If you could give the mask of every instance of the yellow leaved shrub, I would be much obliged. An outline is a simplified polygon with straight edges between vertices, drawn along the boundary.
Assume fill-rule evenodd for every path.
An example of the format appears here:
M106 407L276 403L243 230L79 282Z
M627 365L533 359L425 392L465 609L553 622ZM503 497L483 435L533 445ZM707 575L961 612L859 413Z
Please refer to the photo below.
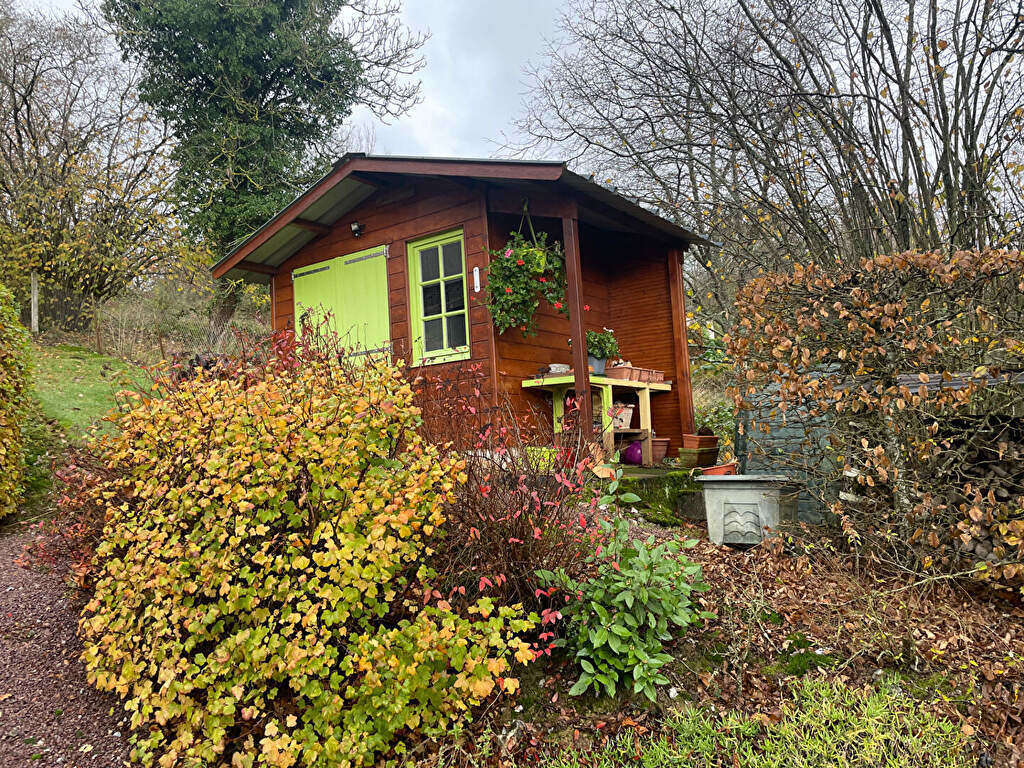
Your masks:
M89 681L124 698L134 732L133 758L146 766L357 766L398 758L411 742L442 734L491 694L517 688L511 667L532 657L520 634L533 626L518 607L496 607L483 599L461 616L446 604L427 601L431 548L444 523L442 508L455 484L464 480L461 463L444 459L418 434L419 416L408 381L387 361L369 358L355 365L324 355L311 355L234 376L205 376L159 387L155 397L133 395L117 421L118 430L98 446L114 476L95 491L109 501L103 539L97 551L97 587L80 620Z
M29 372L29 357L28 334L19 321L12 294L0 283L0 519L15 511L20 500L21 486L24 470L24 444L22 430L28 390Z

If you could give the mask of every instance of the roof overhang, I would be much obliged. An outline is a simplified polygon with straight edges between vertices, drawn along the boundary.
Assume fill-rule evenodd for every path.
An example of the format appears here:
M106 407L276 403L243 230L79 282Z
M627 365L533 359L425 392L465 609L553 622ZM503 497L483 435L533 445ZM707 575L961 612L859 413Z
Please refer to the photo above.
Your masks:
M647 231L684 248L694 244L713 245L710 241L665 219L605 187L569 171L563 161L492 160L393 156L373 156L351 152L342 157L331 170L257 230L233 248L212 268L213 276L267 283L286 261L303 247L325 233L344 216L372 195L378 186L373 180L375 174L438 177L459 177L473 180L546 183L571 191L584 202L591 201L635 222Z

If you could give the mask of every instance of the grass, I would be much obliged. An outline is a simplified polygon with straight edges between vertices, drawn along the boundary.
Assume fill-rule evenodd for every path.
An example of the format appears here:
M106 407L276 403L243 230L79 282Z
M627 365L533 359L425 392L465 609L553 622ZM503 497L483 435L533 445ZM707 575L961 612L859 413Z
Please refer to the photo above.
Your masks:
M84 348L69 345L33 346L33 382L35 401L31 404L23 428L26 464L23 485L23 497L18 512L3 521L4 526L35 520L51 512L52 467L71 444L81 442L93 425L104 426L102 420L115 405L115 394L118 390L139 385L145 381L139 369L117 359L95 354Z
M886 681L873 691L854 690L841 683L808 678L792 688L792 697L776 717L748 717L696 708L685 709L668 722L665 733L657 738L645 738L628 731L593 753L569 750L546 764L547 768L610 768L639 765L649 768L684 766L691 768L790 768L829 768L840 765L849 768L904 768L911 765L923 768L967 768L972 762L964 735L956 725L932 715L904 693L899 686Z
M72 441L80 440L93 424L100 424L102 419L115 405L115 394L118 390L136 386L142 382L139 369L117 359L93 353L81 347L66 345L48 347L35 347L34 383L35 393L43 416L57 423Z

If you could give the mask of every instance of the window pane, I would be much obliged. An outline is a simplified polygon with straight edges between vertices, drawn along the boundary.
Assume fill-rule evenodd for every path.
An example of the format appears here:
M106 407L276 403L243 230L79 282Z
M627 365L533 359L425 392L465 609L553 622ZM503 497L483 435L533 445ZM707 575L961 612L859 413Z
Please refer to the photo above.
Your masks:
M443 320L440 318L429 320L424 322L424 350L428 352L442 349L444 345L443 341L442 324Z
M444 272L445 276L461 274L463 270L462 253L462 246L461 241L456 241L442 246Z
M466 337L465 318L464 312L459 314L447 317L448 344L449 348L465 346L467 341Z
M438 251L437 246L425 249L420 252L421 272L421 281L428 281L440 278L438 255Z
M463 287L463 281L461 277L456 279L446 281L444 290L445 300L445 312L457 311L463 309L465 305Z
M442 310L441 289L441 284L437 283L432 285L423 286L422 290L423 302L423 316L426 317L441 314Z

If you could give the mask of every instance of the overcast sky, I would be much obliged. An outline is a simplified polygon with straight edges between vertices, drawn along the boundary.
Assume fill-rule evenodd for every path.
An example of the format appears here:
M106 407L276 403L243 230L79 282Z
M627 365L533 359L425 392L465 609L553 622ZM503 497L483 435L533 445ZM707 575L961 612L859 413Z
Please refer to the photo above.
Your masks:
M415 30L430 30L431 36L423 51L427 66L420 72L423 101L404 117L389 125L376 124L372 117L358 112L354 119L375 123L375 153L423 155L490 156L496 153L503 132L508 133L520 107L524 65L539 58L545 37L554 36L558 4L553 0L404 0L406 23ZM23 0L40 7L74 8L76 0Z

